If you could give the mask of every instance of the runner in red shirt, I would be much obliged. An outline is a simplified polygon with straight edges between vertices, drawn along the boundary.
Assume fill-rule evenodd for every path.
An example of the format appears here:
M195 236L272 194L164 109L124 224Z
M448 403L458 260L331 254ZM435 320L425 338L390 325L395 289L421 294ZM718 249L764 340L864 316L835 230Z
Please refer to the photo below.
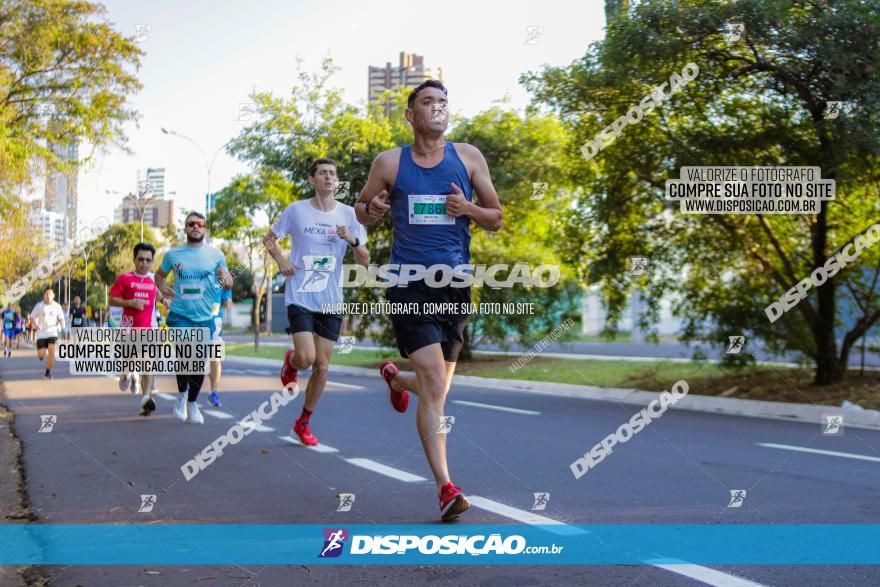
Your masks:
M157 290L155 283L150 275L155 253L153 245L146 243L138 243L134 249L135 272L119 275L109 293L109 305L124 308L120 327L125 328L152 328ZM140 416L148 416L157 408L152 395L152 376L143 373L140 377L140 390L142 395ZM131 384L128 373L123 373L119 379L120 389L126 391ZM133 387L132 392L137 391Z

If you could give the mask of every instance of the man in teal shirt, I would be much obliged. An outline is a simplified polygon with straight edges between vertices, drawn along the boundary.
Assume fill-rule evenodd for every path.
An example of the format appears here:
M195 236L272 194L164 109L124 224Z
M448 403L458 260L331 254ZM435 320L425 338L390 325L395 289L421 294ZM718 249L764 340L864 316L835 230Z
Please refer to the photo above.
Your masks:
M171 328L208 328L213 334L215 326L213 318L214 290L213 284L218 281L223 289L230 290L234 280L228 269L224 253L204 242L206 234L205 217L195 211L186 217L185 224L186 244L170 250L165 254L159 269L155 275L156 286L164 297L173 300L165 323ZM179 396L173 412L178 419L191 423L204 424L204 419L196 403L205 375L185 375L177 374ZM167 285L166 276L173 271L174 277L173 289Z

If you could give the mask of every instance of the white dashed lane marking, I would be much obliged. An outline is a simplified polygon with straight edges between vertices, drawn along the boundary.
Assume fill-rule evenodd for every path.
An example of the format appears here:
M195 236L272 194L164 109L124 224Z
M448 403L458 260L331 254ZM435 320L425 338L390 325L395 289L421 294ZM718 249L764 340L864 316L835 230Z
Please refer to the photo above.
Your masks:
M343 459L355 465L395 479L406 482L415 482L428 481L424 478L395 468L390 467L369 459L363 458Z
M467 495L471 505L517 521L523 523L543 526L548 532L564 535L586 534L587 531L550 518L527 511L518 509L499 502L478 496ZM680 575L685 576L715 587L765 587L758 583L706 567L690 564L685 561L673 564L668 563L656 564L646 560L645 563Z
M518 509L484 497L471 495L466 495L472 506L527 524L553 526L553 528L547 528L548 531L564 535L574 535L587 533L585 531L556 520L527 511Z
M312 451L323 453L339 453L338 449L329 446L324 444L319 444L315 446L305 446L296 439L290 436L279 436L279 438L291 444L297 445Z
M880 462L880 457L859 454L834 451L789 445L770 443L756 443L760 446L776 449L815 454L860 460L875 462Z
M542 414L540 412L513 408L508 407L461 400L452 400L452 403L472 407L517 414L534 416Z

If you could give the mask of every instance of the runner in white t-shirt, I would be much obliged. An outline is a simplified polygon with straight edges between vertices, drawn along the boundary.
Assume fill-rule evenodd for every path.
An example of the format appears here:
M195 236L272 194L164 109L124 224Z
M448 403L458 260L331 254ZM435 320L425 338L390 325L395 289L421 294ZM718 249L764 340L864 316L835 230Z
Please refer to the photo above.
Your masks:
M48 354L44 378L52 379L51 370L54 362L55 344L60 332L65 326L64 310L54 299L54 290L49 286L43 293L43 300L35 305L30 314L38 329L36 336L36 345L38 357L41 362L46 354Z
M286 386L297 381L297 370L313 368L307 387L303 410L292 429L304 445L313 446L319 443L311 433L309 421L327 381L327 373L334 342L338 340L341 326L341 315L322 311L343 302L340 280L345 253L351 246L356 263L368 267L369 253L365 245L367 237L363 226L358 222L353 208L333 198L339 182L334 160L323 158L312 163L308 180L315 189L315 197L290 204L262 241L278 265L280 270L286 277L285 300L294 348L287 351L281 373L282 384ZM289 260L285 259L276 242L291 235L291 251Z

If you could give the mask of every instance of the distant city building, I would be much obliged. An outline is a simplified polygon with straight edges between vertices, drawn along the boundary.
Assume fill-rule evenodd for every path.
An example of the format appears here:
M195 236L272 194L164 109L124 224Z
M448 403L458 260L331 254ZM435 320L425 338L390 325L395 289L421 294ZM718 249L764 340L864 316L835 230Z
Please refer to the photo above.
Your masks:
M429 79L434 79L442 82L442 68L433 69L426 67L423 56L402 52L399 55L399 63L398 67L392 67L391 62L387 62L384 67L370 66L368 82L368 99L370 103L378 102L380 94L386 90L395 90L402 87L413 88ZM385 103L386 111L390 105Z
M75 166L73 169L62 173L56 170L50 171L47 176L43 201L43 210L50 212L60 214L65 217L65 241L75 239L75 232L78 225L78 171ZM66 145L51 145L52 150L61 161L68 163L78 163L78 144L74 142Z
M42 200L36 200L31 202L31 208L29 212L29 220L32 226L37 229L39 235L44 244L52 250L56 250L61 248L68 242L68 235L72 233L68 229L68 220L65 214L48 210L44 206Z
M151 193L155 196L161 198L165 197L165 167L161 168L147 168L143 174L139 174L139 189L143 187L148 187Z
M173 223L174 213L174 200L158 197L146 202L143 213L144 225L160 228ZM141 207L145 204L132 193L123 198L121 205L114 210L114 223L129 224L141 222Z

